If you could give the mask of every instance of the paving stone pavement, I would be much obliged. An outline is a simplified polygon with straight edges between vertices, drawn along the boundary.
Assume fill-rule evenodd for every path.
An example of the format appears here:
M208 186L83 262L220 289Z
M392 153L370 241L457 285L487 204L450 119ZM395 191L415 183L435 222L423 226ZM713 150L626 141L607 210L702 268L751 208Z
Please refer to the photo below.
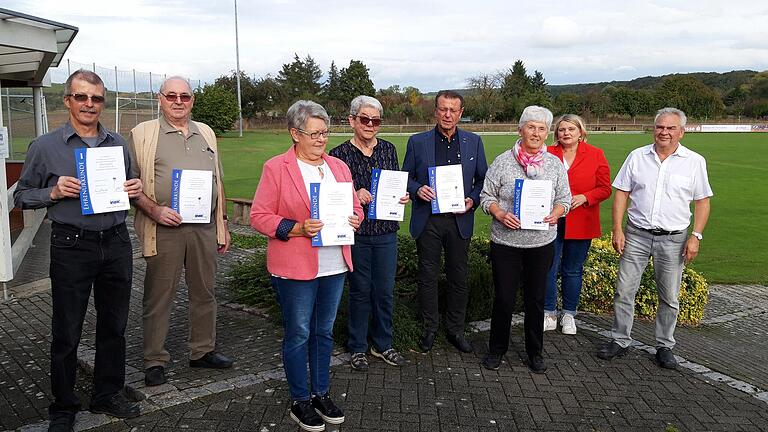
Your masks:
M439 346L429 354L405 353L409 365L397 369L374 359L367 374L353 371L346 364L349 355L337 351L332 369L332 394L346 414L346 423L326 430L457 431L524 431L547 430L582 431L697 431L702 430L745 431L768 431L768 370L764 367L768 346L765 329L759 325L768 310L768 286L712 286L704 323L696 328L678 327L676 353L683 361L678 371L661 370L652 362L653 322L637 320L633 334L640 344L623 357L610 362L597 359L594 351L608 341L604 332L610 328L610 316L579 315L579 334L567 337L558 331L545 333L545 357L550 367L545 375L532 374L523 363L521 316L513 319L512 346L499 371L487 371L478 364L487 346L487 322L474 323L471 337L476 354L460 354L451 347ZM77 430L113 431L214 431L294 431L298 429L287 413L288 391L280 365L280 330L267 320L229 304L219 308L218 349L236 358L235 369L220 371L187 368L187 302L184 288L180 287L167 344L173 358L168 373L168 385L144 389L141 359L141 297L144 272L143 259L136 253L132 302L127 333L129 394L142 399L142 416L125 422L83 411L78 415ZM13 285L15 300L0 305L0 430L45 431L46 408L49 402L48 353L50 338L50 293L33 283L47 276L47 240L43 232L21 283ZM82 367L79 392L87 407L89 371L92 362L95 315L91 308L86 319L80 355ZM227 268L250 253L237 248L220 261L217 287L224 287ZM231 301L231 294L222 288L218 291L221 304Z

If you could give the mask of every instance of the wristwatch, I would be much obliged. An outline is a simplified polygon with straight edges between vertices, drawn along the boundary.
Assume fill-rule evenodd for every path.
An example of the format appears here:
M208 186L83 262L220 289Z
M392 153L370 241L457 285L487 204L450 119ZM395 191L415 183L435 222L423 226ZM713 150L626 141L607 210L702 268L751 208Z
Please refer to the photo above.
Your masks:
M704 240L703 239L703 235L700 233L692 230L691 235L695 237L700 241Z

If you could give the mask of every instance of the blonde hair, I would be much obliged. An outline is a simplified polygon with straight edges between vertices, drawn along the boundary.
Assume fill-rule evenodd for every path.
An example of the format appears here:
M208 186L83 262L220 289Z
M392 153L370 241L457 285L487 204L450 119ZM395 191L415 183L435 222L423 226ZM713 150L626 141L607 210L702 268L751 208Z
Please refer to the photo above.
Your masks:
M585 142L588 134L585 124L582 118L575 114L565 114L559 118L555 123L554 130L554 134L555 142L559 141L558 140L558 135L557 134L560 123L564 122L564 121L575 125L579 128L580 132L580 137L578 141Z

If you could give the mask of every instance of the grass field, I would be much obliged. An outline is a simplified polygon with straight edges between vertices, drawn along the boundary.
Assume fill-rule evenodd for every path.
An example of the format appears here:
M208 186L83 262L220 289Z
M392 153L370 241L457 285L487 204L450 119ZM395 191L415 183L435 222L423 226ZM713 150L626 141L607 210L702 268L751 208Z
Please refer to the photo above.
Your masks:
M712 200L712 214L704 235L700 255L692 266L706 276L710 283L751 283L768 284L768 224L765 219L768 212L768 134L723 134L687 134L682 143L707 158L710 182L715 194ZM228 134L220 141L228 197L252 198L265 160L288 149L290 142L287 132L249 132L241 139ZM594 134L589 137L591 143L603 149L610 164L613 178L630 150L653 141L648 134ZM483 136L489 164L499 154L510 147L515 138L511 136ZM488 235L490 217L477 211L475 235ZM610 199L602 205L602 223L604 232L611 231ZM381 136L397 145L400 161L404 156L407 136ZM332 136L329 141L329 150L349 137ZM407 230L407 214L406 221L401 226L401 230Z

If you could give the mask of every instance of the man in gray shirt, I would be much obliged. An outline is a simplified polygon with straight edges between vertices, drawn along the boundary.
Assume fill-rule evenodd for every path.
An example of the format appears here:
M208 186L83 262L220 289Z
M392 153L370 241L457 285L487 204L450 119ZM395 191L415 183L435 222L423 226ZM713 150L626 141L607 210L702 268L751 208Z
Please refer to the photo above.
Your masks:
M125 222L127 211L83 215L80 206L80 183L76 173L75 150L80 148L123 147L126 177L130 177L130 159L123 137L104 128L98 121L104 104L105 87L98 74L79 69L69 77L65 85L64 102L69 111L69 121L63 126L34 140L30 145L14 197L15 205L23 209L48 208L48 218L52 221L50 275L52 290L51 390L54 399L49 408L49 431L71 431L80 403L74 391L76 375L77 349L92 287L97 315L96 349L93 387L90 410L122 418L139 416L139 406L127 400L121 392L125 379L125 331L128 313L132 278L132 248ZM130 179L122 185L132 200L141 192L143 183L138 179Z

